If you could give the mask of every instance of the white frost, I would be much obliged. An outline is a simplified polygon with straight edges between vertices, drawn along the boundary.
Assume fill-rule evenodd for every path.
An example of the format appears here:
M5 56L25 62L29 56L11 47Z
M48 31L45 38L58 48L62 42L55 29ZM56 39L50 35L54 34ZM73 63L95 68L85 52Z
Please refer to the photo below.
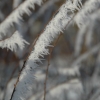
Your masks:
M40 56L43 57L45 56L43 55L48 55L49 53L48 46L50 46L50 43L59 35L61 31L63 31L66 26L73 17L75 15L74 11L78 9L77 5L74 5L76 4L74 3L79 4L76 2L81 1L79 0L76 1L72 0L68 0L67 2L62 5L58 12L54 17L49 23L46 27L44 31L39 38L36 43L34 49L31 54L27 62L25 67L22 72L18 83L14 94L12 100L26 100L29 96L32 90L32 85L33 85L35 81L36 83L36 78L33 76L35 76L36 68L38 68L37 62L41 62Z
M2 49L5 48L10 49L12 51L16 51L17 50L17 46L22 50L25 46L25 44L30 44L28 42L24 40L18 31L16 31L11 37L6 39L2 41L0 41L0 46Z
M81 28L84 24L85 26L88 20L89 22L89 18L93 12L95 12L99 7L100 9L100 0L87 0L84 5L82 9L83 10L79 10L81 11L75 16L75 21L79 28Z
M43 0L28 0L23 3L9 15L0 25L0 36L1 38L1 34L6 35L10 27L14 25L15 24L13 23L20 24L20 21L23 20L22 17L23 14L25 13L29 15L31 14L31 12L29 8L35 9L33 8L35 8L34 5L35 4L41 5L42 1Z

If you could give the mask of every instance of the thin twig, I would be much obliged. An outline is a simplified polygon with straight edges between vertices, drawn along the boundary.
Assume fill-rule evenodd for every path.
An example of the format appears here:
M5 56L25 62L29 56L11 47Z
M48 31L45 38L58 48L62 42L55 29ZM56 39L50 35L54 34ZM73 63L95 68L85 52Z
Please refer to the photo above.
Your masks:
M46 97L46 87L48 76L48 72L50 64L51 56L51 55L53 51L54 46L55 47L62 34L60 34L57 39L53 45L53 48L51 49L50 50L50 55L48 57L48 63L46 71L46 75L44 85L44 100L47 100L45 99Z

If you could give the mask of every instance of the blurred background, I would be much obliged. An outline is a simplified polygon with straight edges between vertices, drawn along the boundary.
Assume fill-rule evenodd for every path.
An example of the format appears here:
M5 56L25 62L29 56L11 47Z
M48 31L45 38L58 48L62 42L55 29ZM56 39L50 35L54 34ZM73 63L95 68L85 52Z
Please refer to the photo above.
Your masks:
M95 34L90 35L87 33L92 33L88 30L88 26L84 33L80 35L78 26L76 25L74 21L72 21L61 34L55 46L51 55L50 64L48 74L47 87L46 100L100 100L100 48L99 50L100 44L100 31L96 28L91 31ZM37 35L41 33L54 14L58 9L65 1L66 0L44 0L44 2L41 7L35 5L35 11L32 10L32 12L31 16L29 16L25 14L23 14L23 19L24 19L20 26L16 26L22 35L24 39L30 43L30 45L26 45L23 51L19 49L15 52L11 52L10 50L0 48L0 100L9 100L10 97L15 83L22 65L30 50L30 47L33 42L37 36ZM39 66L40 70L37 71L36 76L37 80L35 84L33 84L33 92L28 99L29 100L43 100L44 92L44 83L46 75L46 71L48 64L48 56L46 56L44 62L43 60L43 64L39 64ZM0 22L1 22L16 8L22 3L26 0L0 0ZM100 23L100 21L98 21L97 27L99 27ZM53 44L54 44L56 40L55 40ZM82 1L85 2L85 0Z

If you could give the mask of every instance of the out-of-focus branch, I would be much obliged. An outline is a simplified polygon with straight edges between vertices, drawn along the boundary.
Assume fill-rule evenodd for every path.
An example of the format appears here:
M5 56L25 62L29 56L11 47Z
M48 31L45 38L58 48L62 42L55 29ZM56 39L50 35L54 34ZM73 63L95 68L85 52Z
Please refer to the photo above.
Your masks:
M83 54L79 57L77 57L79 58L75 60L72 64L72 66L74 66L81 63L83 61L87 59L87 57L93 54L97 53L100 48L100 42L99 44L95 46L92 48L90 48L92 49Z

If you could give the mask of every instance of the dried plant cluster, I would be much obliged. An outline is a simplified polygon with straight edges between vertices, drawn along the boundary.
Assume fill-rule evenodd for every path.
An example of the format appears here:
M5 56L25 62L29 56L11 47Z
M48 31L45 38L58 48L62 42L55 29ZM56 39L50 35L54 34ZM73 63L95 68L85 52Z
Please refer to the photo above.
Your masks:
M41 0L24 0L26 1L20 0L10 0L12 3L12 10L9 15L3 14L2 10L5 4L9 4L7 0L0 0L0 22L1 20L0 29L0 46L3 50L8 49L16 55L11 59L16 59L17 64L15 68L10 68L15 70L8 72L12 73L10 77L6 78L4 84L2 85L3 82L1 77L0 79L1 85L0 83L0 88L3 87L0 91L0 100L43 100L41 99L48 100L100 100L100 87L99 83L100 77L100 71L99 73L100 67L100 35L99 31L100 23L100 0L49 0L45 1ZM61 37L64 37L67 45L69 49L68 53L67 59L63 59L63 60L59 57L62 61L62 66L61 63L57 64L56 71L54 70L54 64L52 68L50 65L50 60L53 61L51 58L51 54L57 43ZM33 25L39 27L39 25L34 25L36 20L44 13L44 17L39 19L45 20L41 27L46 24L46 26L39 30L43 31L36 37L34 33L35 40L32 38L33 42L31 41L27 42L30 34L24 34L27 33L31 33L30 30L35 33L35 27L33 31L32 29ZM43 61L47 55L49 55L47 69L45 67L46 74L46 78L44 72L43 74L44 68L40 68L40 64L42 66ZM57 80L58 77L58 81L50 83L48 79L52 77L54 74ZM12 85L15 72L17 77L16 82L14 80L14 86ZM39 84L44 82L44 88L38 86L37 81ZM8 94L9 88L13 88L10 92ZM52 18L50 19L52 12L54 13ZM19 64L24 58L23 64ZM65 32L68 36L63 36ZM40 73L40 77L36 77L39 75L36 75ZM44 12L48 9L45 15ZM53 12L56 8L56 13ZM24 24L26 20L27 25ZM16 73L16 70L21 70L19 71ZM67 33L70 32L71 36ZM9 60L4 61L7 63ZM56 4L57 1L60 4ZM27 19L28 16L31 19ZM56 57L52 58L56 60ZM21 66L18 69L17 66ZM11 87L9 85L11 81ZM51 85L49 87L47 83ZM59 78L60 74L62 77ZM49 71L49 66L51 67L50 69ZM44 75L42 79L42 75Z

